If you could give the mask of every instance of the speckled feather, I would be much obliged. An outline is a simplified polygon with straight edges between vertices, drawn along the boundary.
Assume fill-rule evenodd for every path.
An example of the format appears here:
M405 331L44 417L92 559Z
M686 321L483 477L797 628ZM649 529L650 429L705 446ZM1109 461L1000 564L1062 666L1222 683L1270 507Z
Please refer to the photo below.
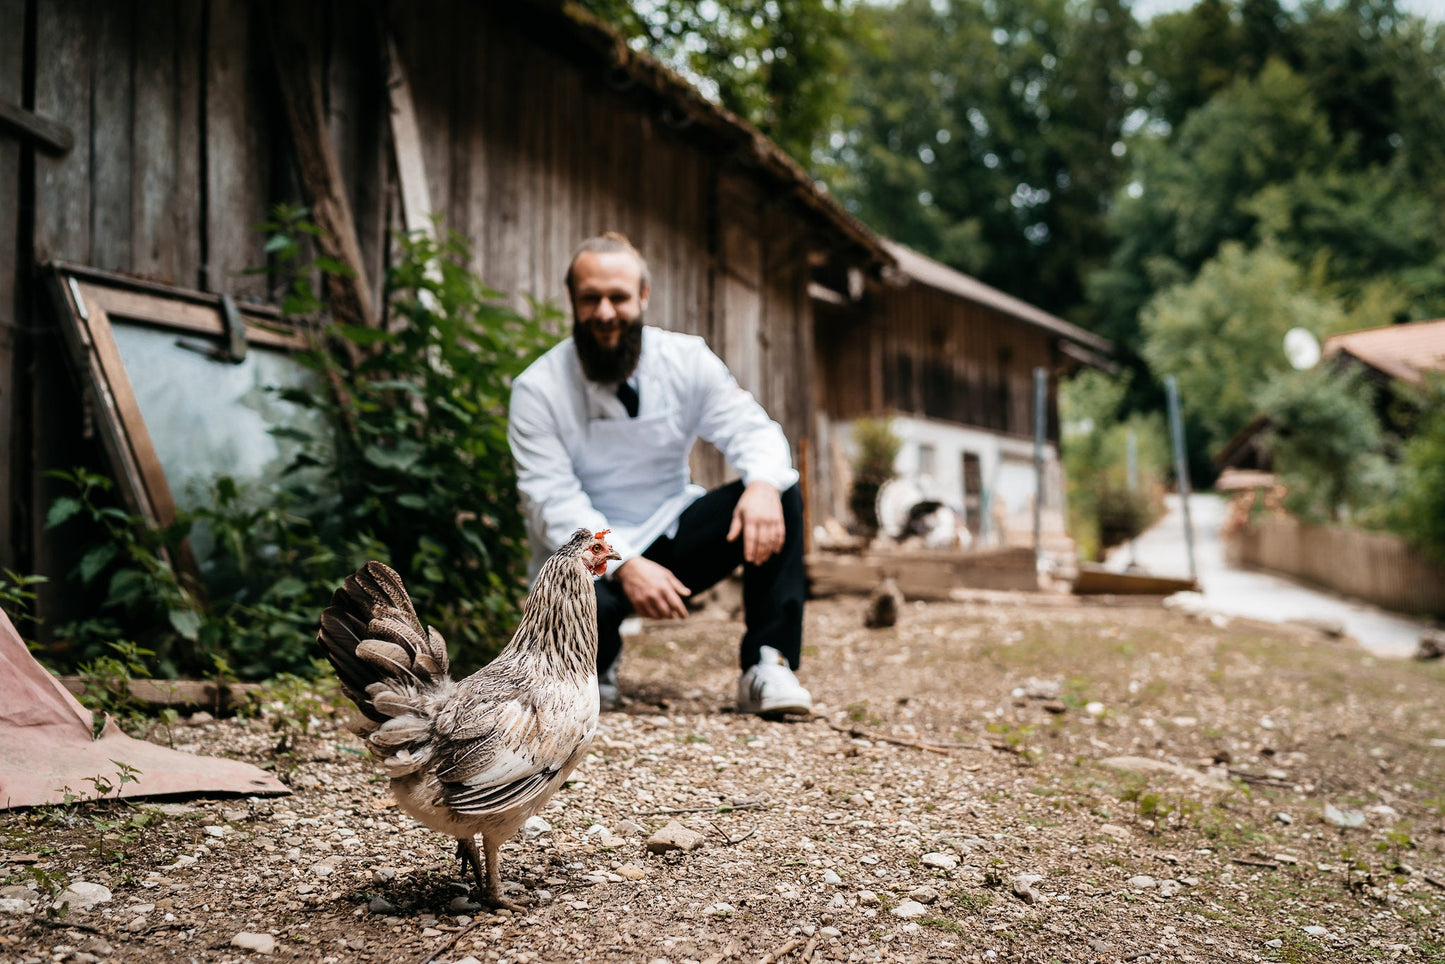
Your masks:
M476 833L484 836L490 877L497 847L544 805L586 754L597 724L596 607L592 576L611 551L599 534L581 529L547 561L536 580L513 638L496 660L461 681L451 680L442 636L420 622L398 574L373 560L347 579L322 617L318 640L349 696L363 713L359 731L390 776L399 807L433 829L469 841Z

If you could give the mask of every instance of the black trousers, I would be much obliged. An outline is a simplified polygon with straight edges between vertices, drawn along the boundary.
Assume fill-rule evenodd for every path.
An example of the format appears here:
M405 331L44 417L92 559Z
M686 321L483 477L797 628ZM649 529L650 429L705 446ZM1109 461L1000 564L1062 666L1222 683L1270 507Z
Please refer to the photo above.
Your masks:
M659 537L641 555L671 570L694 594L710 588L743 564L744 610L746 629L740 648L740 667L745 670L758 662L760 646L767 645L779 651L796 671L800 662L805 581L802 497L796 484L781 495L786 537L782 549L760 566L744 564L742 536L731 542L725 541L735 508L745 488L740 480L707 492L681 514L675 538ZM606 578L595 580L598 608L598 675L613 664L621 650L620 623L634 611L620 585Z

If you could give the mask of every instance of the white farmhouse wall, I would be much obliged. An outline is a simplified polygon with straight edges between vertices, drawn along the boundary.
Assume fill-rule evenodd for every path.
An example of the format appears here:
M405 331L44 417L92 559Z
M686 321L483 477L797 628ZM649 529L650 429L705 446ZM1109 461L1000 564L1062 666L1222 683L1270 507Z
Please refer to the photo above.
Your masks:
M916 481L962 514L966 499L963 470L965 453L979 456L981 478L990 519L985 525L986 533L974 532L975 545L1033 545L1033 510L1036 487L1033 441L945 422L910 416L893 416L888 424L903 443L894 465L898 476ZM1052 541L1065 534L1063 474L1056 447L1050 442L1044 446L1044 491L1042 523L1044 536ZM834 438L851 466L853 459L851 421L832 425ZM927 464L931 448L932 472Z

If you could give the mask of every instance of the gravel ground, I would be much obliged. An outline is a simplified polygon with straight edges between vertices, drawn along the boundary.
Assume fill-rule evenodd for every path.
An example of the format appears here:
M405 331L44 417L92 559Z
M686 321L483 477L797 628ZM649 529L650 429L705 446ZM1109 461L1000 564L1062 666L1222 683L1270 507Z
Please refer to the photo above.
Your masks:
M1445 725L1439 697L1445 665L1378 659L1308 629L1194 619L1158 606L980 592L954 604L908 605L897 628L864 630L861 599L810 603L803 678L820 704L814 719L774 724L730 711L738 624L706 613L682 623L652 623L629 642L622 674L624 709L603 716L593 753L530 829L503 849L503 877L531 907L525 915L494 915L473 905L447 839L415 825L392 806L385 782L325 698L280 689L256 718L182 723L169 734L178 747L275 766L296 792L287 797L46 808L0 815L0 961L232 961L268 959L321 962L774 961L1445 961ZM69 913L47 917L49 884L72 887Z

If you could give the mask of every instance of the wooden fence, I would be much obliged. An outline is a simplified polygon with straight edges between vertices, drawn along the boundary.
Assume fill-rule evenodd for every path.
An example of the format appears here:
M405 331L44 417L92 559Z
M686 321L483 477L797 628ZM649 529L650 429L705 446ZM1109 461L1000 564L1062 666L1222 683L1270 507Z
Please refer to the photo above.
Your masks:
M1247 567L1265 569L1291 576L1397 611L1445 617L1445 566L1430 563L1397 536L1341 527L1307 525L1288 518L1265 518L1229 536L1228 551L1231 563Z

